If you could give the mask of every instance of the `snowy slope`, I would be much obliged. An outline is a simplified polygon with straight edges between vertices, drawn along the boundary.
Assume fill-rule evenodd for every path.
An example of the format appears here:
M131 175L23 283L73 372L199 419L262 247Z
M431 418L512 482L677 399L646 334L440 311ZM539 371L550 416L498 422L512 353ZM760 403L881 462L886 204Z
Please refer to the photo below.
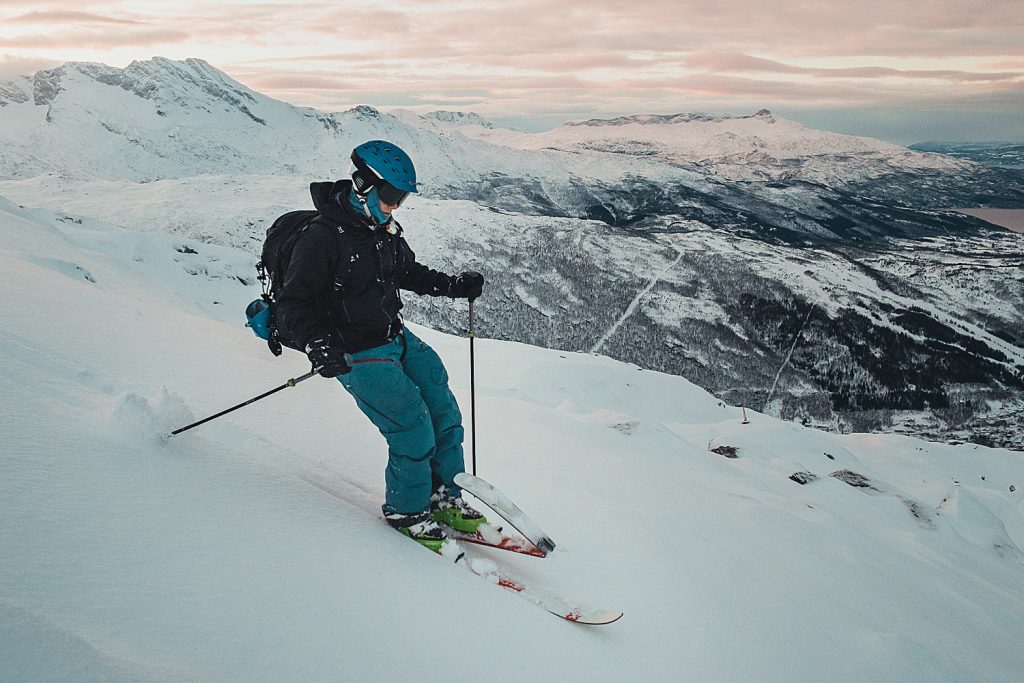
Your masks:
M913 681L1016 680L1024 663L1018 637L1024 627L1024 461L1018 453L973 446L945 446L892 436L836 436L786 423L724 405L687 381L604 358L481 339L477 343L479 474L505 490L554 537L559 549L544 561L486 552L486 556L524 579L590 603L625 611L623 621L598 629L564 623L401 538L380 521L384 444L333 381L315 379L169 441L158 435L274 386L309 367L297 353L276 360L241 324L241 310L257 289L241 283L254 258L246 252L155 232L132 232L92 219L24 209L0 199L0 286L4 291L0 340L0 410L4 416L0 462L0 670L8 680L176 681L389 680L889 680ZM446 359L459 400L468 406L467 340L416 327ZM722 445L738 449L734 459L711 452Z
M878 340L879 352L853 359L849 350L880 334L901 335L897 343L916 346L907 364L934 376L936 348L987 349L987 356L966 357L987 375L1024 368L1024 350L1018 343L1024 288L1018 277L1021 238L1014 233L892 241L892 250L874 250L856 258L824 248L792 248L730 233L698 220L676 218L646 222L658 231L648 234L616 229L601 222L503 212L474 202L414 196L403 207L401 219L420 258L450 273L472 268L486 274L492 305L480 311L479 324L484 334L568 350L595 350L645 367L679 373L719 394L741 388L730 400L799 417L806 414L823 423L833 422L819 381L823 375L850 379L829 391L852 387L851 396L884 396L902 388L891 376L891 355ZM0 194L27 206L46 207L65 217L94 217L118 226L244 249L256 256L268 223L281 212L310 206L306 184L316 176L205 176L138 183L48 175L26 180L0 182ZM943 439L993 437L992 445L1021 444L1019 430L1011 429L1017 404L1007 392L977 386L979 374L970 369L946 381L968 383L975 396L950 395L952 400L972 399L989 422L978 427L947 416L921 424L918 412L907 416L906 430ZM430 300L409 300L410 313L440 329L455 331L464 327L464 313ZM911 308L921 311L946 328L936 333L904 319ZM255 270L244 268L238 275L251 283ZM909 371L903 387L922 384ZM963 369L963 353L948 360ZM767 311L783 320L758 318ZM795 195L798 190L764 190Z

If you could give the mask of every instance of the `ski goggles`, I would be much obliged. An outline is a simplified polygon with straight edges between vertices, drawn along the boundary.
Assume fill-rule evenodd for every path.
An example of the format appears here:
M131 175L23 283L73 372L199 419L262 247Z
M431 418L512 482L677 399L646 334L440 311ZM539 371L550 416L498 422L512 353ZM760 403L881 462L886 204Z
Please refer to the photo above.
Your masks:
M384 180L379 180L376 184L378 197L382 203L393 206L400 206L410 193L399 189Z

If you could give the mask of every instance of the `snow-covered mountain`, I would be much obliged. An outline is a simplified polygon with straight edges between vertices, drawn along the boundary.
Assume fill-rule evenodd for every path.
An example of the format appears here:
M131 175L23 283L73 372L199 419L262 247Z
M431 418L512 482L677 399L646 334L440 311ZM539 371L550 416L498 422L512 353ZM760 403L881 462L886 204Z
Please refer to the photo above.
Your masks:
M285 210L307 207L306 182L346 175L350 148L369 138L391 138L415 157L424 192L403 207L403 221L420 259L451 271L473 266L490 279L479 322L483 334L561 349L594 351L686 377L732 401L835 428L881 428L1024 447L1019 428L1024 382L1024 288L1020 276L1023 237L945 209L985 205L1024 205L1022 174L864 139L811 130L763 111L749 116L638 116L566 125L550 132L531 134L487 127L471 116L386 114L365 106L338 113L323 113L278 102L250 90L200 60L151 60L120 69L75 62L0 86L0 196L69 216L257 251L268 222ZM450 332L466 324L450 307L410 299L409 316Z
M596 355L555 351L479 337L475 342L479 474L509 493L552 537L559 547L544 560L467 547L473 557L567 598L626 613L610 627L585 627L560 621L392 532L380 518L386 445L334 381L315 378L174 438L160 438L170 430L256 395L308 370L306 358L290 352L277 359L242 325L244 305L254 296L251 253L141 226L133 231L93 218L18 206L0 198L0 287L4 291L0 340L0 679L15 681L292 681L610 680L795 681L1013 681L1024 667L1020 636L1024 628L1024 462L1019 453L973 445L950 446L891 435L834 435L726 405L688 381ZM448 365L453 389L469 413L468 340L417 327ZM167 180L139 186L130 197L141 204L176 186ZM419 242L454 240L444 224L425 220ZM224 180L209 177L218 199L188 185L196 205L223 199ZM414 205L416 217L456 211L429 199ZM117 197L117 184L94 184L72 194L76 202L88 191Z
M843 183L868 179L896 171L935 171L951 173L968 170L970 166L941 155L913 152L903 147L872 139L811 130L798 123L776 117L767 109L748 116L715 116L696 114L681 114L670 116L644 115L569 123L548 132L536 134L476 128L466 128L466 134L495 143L523 149L555 149L578 153L597 152L650 159L669 165L710 170L716 177L729 180L774 181L798 178L804 182Z
M6 84L0 92L4 129L0 172L4 177L25 178L45 173L61 173L77 177L140 182L218 173L299 175L310 172L337 175L347 170L350 142L372 133L399 138L408 127L365 106L338 117L276 101L242 86L201 60L192 59L180 62L159 58L118 69L98 64L72 63Z

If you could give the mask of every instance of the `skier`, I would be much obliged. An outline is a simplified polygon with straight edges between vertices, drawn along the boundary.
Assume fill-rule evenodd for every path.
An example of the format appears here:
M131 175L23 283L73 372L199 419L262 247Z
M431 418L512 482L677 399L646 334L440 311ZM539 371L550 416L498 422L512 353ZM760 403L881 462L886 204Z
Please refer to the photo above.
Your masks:
M485 278L477 272L464 272L454 277L419 264L393 214L408 195L417 191L414 163L402 149L387 141L375 140L357 146L352 153L351 179L311 183L312 202L320 214L297 238L276 303L275 315L280 333L306 352L314 370L324 377L336 377L384 437L390 454L385 472L386 494L383 510L387 524L437 552L446 538L442 524L472 534L486 519L464 501L452 478L464 469L462 415L448 384L448 375L437 353L402 324L400 288L424 295L474 299L481 295Z

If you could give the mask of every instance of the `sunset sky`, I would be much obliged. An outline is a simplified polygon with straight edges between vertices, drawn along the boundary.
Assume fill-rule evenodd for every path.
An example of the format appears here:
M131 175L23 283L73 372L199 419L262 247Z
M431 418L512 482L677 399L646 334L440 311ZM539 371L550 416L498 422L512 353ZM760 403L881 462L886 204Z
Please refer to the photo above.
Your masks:
M90 61L119 66L153 57L201 58L257 91L293 103L335 112L359 104L424 112L439 109L474 111L497 123L538 131L568 120L645 113L703 112L746 114L764 108L815 127L907 143L926 140L1024 140L1024 0L768 0L648 0L639 3L616 0L395 0L391 2L230 1L0 0L0 80L70 61Z

